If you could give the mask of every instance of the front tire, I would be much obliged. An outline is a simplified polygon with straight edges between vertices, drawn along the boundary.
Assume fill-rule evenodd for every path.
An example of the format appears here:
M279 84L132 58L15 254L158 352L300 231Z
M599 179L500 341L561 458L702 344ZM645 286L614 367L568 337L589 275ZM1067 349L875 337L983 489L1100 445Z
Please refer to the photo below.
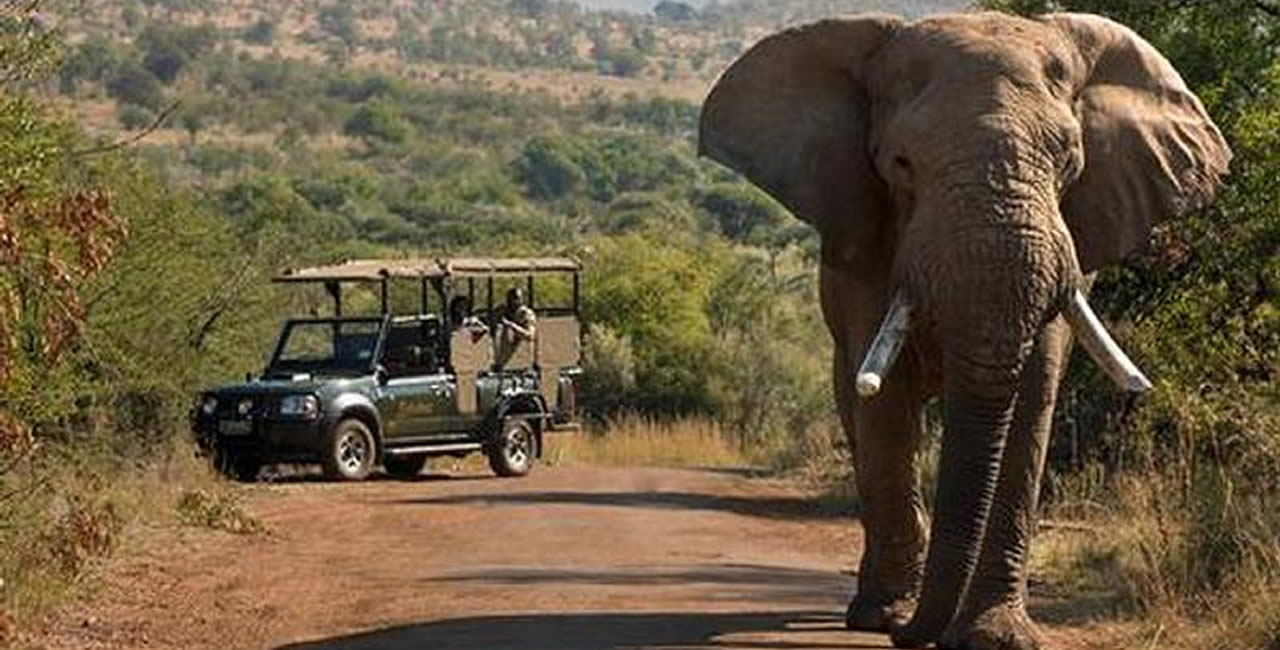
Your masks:
M376 450L376 444L373 436L368 427L358 419L350 418L340 421L330 434L322 462L325 477L330 480L347 481L363 481L372 472Z
M263 462L257 458L235 455L219 449L214 456L214 465L218 473L233 481L249 483L257 481Z
M500 434L488 454L490 468L500 477L517 477L526 475L531 471L534 461L537 439L533 428L526 419L512 419L504 421Z
M383 466L387 474L398 479L411 479L419 475L425 466L428 457L424 454L399 455L395 456L387 454L384 459Z

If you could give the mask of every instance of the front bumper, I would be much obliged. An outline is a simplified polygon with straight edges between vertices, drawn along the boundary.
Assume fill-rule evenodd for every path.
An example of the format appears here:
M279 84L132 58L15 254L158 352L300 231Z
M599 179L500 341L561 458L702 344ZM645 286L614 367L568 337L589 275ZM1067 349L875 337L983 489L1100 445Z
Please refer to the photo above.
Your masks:
M266 462L309 461L316 460L323 454L328 423L324 417L310 420L257 418L229 419L219 419L215 417L201 416L193 419L192 426L199 448L208 453L224 452L239 456L250 456Z

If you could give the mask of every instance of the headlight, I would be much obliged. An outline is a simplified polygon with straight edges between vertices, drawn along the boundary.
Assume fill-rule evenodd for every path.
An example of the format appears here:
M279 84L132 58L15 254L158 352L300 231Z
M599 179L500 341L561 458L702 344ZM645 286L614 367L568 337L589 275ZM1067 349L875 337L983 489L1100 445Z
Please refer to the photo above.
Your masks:
M311 395L290 395L285 397L281 400L280 407L280 415L298 416L306 418L310 418L315 417L318 413L318 401L316 397Z
M208 395L203 398L200 408L203 413L207 416L212 416L215 412L218 405L218 401L216 397L212 395Z

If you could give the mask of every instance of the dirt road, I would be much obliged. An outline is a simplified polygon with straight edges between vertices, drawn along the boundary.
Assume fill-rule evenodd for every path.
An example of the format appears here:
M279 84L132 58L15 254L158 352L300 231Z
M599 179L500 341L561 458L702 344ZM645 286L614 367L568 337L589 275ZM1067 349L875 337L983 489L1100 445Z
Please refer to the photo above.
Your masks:
M722 471L542 468L526 479L500 480L481 474L347 485L306 482L245 488L246 507L267 525L269 534L245 536L174 526L147 534L145 546L127 551L103 571L106 587L51 630L50 648L296 648L317 649L502 648L578 650L616 648L888 648L886 638L842 631L842 609L856 581L848 570L856 560L860 536L855 521L818 512L793 486Z

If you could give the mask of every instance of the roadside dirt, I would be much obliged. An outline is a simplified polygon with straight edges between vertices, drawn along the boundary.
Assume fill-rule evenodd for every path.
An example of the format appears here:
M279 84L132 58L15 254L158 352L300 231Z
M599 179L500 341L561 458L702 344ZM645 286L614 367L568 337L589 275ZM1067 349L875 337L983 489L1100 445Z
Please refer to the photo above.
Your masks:
M247 507L269 528L267 534L244 536L175 526L144 531L103 570L104 587L50 626L41 644L48 648L284 648L309 650L443 648L463 650L497 648L577 650L620 648L887 648L887 638L843 631L842 610L854 586L861 531L854 520L817 509L796 487L783 482L750 478L736 472L542 467L526 479L504 480L483 475L425 476L413 482L381 481L352 485L305 482L243 487Z

